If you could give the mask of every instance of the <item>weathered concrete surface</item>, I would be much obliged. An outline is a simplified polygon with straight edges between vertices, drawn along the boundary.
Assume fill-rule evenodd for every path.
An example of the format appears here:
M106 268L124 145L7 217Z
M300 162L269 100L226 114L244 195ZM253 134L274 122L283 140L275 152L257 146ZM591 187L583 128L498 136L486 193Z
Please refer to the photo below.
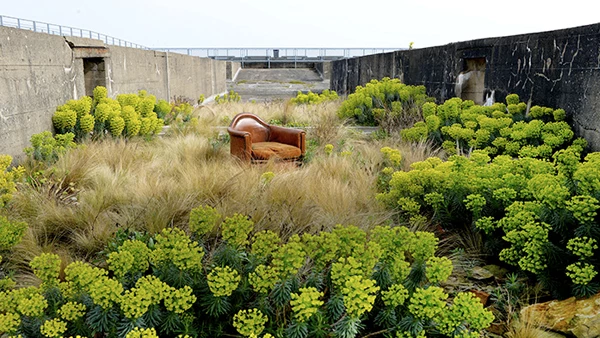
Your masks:
M261 102L280 99L285 100L296 96L298 91L306 92L310 91L319 93L326 89L329 89L330 84L328 80L323 81L318 73L312 69L249 69L245 68L240 70L235 82L229 84L228 88L239 93L243 101L249 101L253 100Z
M600 150L600 23L556 31L475 40L422 49L407 50L336 61L332 64L331 88L341 94L351 93L356 86L365 84L372 79L379 79L386 76L400 79L405 83L413 85L426 85L429 94L441 101L454 97L457 78L460 73L467 70L468 60L485 59L485 92L494 91L495 101L502 101L509 93L518 93L523 101L530 101L534 104L562 108L566 110L578 135L586 137L594 150Z
M110 46L111 54L107 86L111 95L117 95L123 93L131 93L143 89L163 99L172 99L177 96L182 96L187 98L196 99L202 94L208 96L224 92L226 88L226 62L184 55L176 53L170 53L129 48L124 47Z
M201 94L209 96L226 91L226 62L178 54L106 45L98 40L58 36L5 27L0 27L0 154L9 154L18 161L24 157L22 149L29 146L30 135L52 129L51 118L57 106L69 100L90 94L93 82L99 79L107 88L111 97L123 93L131 93L143 89L155 95L160 99L171 99L180 96L196 100Z
M167 84L167 73L166 69L167 63L163 52L158 52L115 46L111 46L111 59L106 61L108 82L106 82L106 86L111 96L128 93L136 93L142 89L146 90L154 95L158 98L165 99L168 97Z
M30 135L52 129L51 117L57 106L62 104L69 99L83 95L84 88L83 69L82 61L73 57L71 49L63 37L29 32L29 31L4 27L0 27L0 154L8 154L17 160L23 157L22 149L29 145Z
M235 81L236 77L241 69L241 63L239 62L227 61L226 64L226 79L230 81Z
M331 61L323 61L325 62L315 64L315 69L320 75L323 80L330 80L331 76L331 69L332 65Z
M255 82L262 81L299 82L297 81L308 82L318 82L322 80L320 76L314 69L250 69L244 68L239 73L236 79L237 82L244 81Z

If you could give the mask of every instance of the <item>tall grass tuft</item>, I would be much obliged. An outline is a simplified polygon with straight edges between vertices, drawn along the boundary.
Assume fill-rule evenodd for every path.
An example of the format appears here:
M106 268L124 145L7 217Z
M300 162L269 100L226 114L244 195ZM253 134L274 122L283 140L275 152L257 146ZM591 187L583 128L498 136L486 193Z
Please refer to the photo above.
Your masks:
M90 143L69 152L54 165L35 178L35 184L23 184L15 195L8 212L14 217L29 223L29 228L22 243L16 247L12 260L25 270L29 260L42 252L64 250L73 259L93 259L119 228L156 233L166 227L186 228L190 210L204 204L217 208L222 215L245 214L253 219L257 230L270 229L286 237L299 233L330 229L337 224L351 224L366 228L386 222L392 215L374 199L379 156L370 158L368 152L380 150L371 148L363 141L348 141L349 145L358 149L349 155L318 156L302 166L274 162L258 165L243 164L231 157L226 143L218 144L210 137L192 133L171 136L150 141L136 140L108 140ZM260 175L269 171L274 173L273 179L267 182Z

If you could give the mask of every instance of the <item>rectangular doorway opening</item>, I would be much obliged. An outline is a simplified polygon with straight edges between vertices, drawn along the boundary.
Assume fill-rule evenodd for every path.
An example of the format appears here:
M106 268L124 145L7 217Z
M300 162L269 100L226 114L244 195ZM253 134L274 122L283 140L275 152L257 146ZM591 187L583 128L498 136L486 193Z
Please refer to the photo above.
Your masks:
M85 95L92 97L94 88L98 86L106 86L106 82L105 63L104 58L83 58L84 77L85 85Z
M486 58L472 58L465 60L465 69L464 73L467 79L465 84L463 84L463 88L460 97L464 100L471 100L480 105L485 102L484 92L485 90L485 80Z

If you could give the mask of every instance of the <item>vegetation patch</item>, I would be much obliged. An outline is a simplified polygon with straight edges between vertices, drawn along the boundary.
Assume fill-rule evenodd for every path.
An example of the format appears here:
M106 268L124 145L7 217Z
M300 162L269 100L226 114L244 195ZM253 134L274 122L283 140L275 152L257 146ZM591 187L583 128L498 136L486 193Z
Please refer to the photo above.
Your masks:
M455 98L436 105L422 87L407 86L388 78L365 85L341 103L336 93L298 95L293 101L262 104L241 101L234 91L213 104L194 108L189 100L161 101L142 91L109 99L100 86L92 99L73 100L58 108L53 120L58 134L46 132L33 136L23 167L10 167L11 157L0 157L0 330L6 336L41 337L85 336L130 337L210 337L234 335L248 337L352 337L381 335L391 337L479 337L495 318L485 303L490 295L497 321L511 322L520 305L528 303L527 287L536 283L555 298L591 295L599 291L598 258L600 191L600 156L587 152L585 139L575 139L563 110L526 105L514 94L488 108ZM251 167L230 157L227 137L219 134L236 113L253 112L271 123L307 128L307 155L301 167L273 161ZM461 284L490 262L505 272L482 277L492 285ZM349 121L381 125L381 131L368 137L345 126ZM172 125L163 137L155 139L156 129L143 127L149 120Z

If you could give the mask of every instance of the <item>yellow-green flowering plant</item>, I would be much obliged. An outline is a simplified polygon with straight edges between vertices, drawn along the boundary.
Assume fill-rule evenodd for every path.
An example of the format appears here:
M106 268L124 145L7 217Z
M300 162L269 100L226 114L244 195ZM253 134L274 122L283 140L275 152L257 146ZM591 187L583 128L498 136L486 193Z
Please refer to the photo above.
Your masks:
M24 172L23 168L19 166L19 167L10 168L12 160L12 157L8 155L0 155L0 208L4 207L12 198L12 196L16 191L16 184L18 180L20 180Z
M424 121L415 123L412 127L401 131L402 138L409 141L423 141L427 139L433 141L451 155L460 154L466 154L475 149L484 150L491 156L506 154L511 156L550 159L554 153L570 144L573 138L574 134L569 125L564 121L566 114L564 110L537 106L527 109L527 103L521 102L519 96L515 94L511 94L506 97L506 104L498 102L489 106L480 106L469 100L463 101L459 98L452 98L439 105L429 102L422 105Z
M270 230L267 230L256 233L253 237L253 241L251 247L251 252L258 257L263 258L267 258L271 256L278 248L280 244L281 240L277 234Z
M231 217L227 217L224 221L221 226L222 230L222 235L224 240L231 245L235 246L242 247L249 244L248 237L250 233L254 228L254 223L245 216L240 214L236 214Z
M64 334L67 330L67 323L59 319L53 319L51 320L47 320L40 328L41 333L46 337L51 338L60 338L64 336Z
M373 80L364 86L358 86L352 94L348 95L347 99L343 101L338 113L341 118L352 118L357 124L364 125L378 125L389 134L393 131L411 126L417 121L423 118L423 113L421 108L425 102L433 102L435 98L427 97L425 86L412 86L403 84L399 79L391 79L387 77L380 80Z
M586 274L589 278L577 278L578 284L570 276L576 272L566 270L571 265L571 270L580 259L589 264L598 258L597 243L600 238L598 211L600 207L600 186L594 176L600 174L598 167L600 157L593 153L580 160L587 142L577 139L571 145L554 153L552 162L545 159L492 154L485 150L473 150L469 157L453 155L446 161L433 157L421 162L412 163L410 171L396 171L390 174L389 187L377 195L377 199L391 208L398 210L407 221L411 222L424 214L441 227L450 231L463 227L473 227L482 233L485 241L491 241L494 252L501 261L533 274L559 298L573 294L579 296L591 295L600 289L600 280L593 274ZM545 126L532 121L526 126L520 126L519 132L534 135L543 135ZM460 107L457 101L452 104L445 104L442 113L455 119L461 117ZM426 244L416 248L413 257L419 260L422 255L425 260L432 254L419 252L434 246ZM504 133L517 135L514 130L506 130L504 125L495 126L491 121L479 119L490 128L497 128ZM553 128L563 128L552 123Z
M34 273L42 282L43 287L47 288L58 285L59 279L60 267L61 261L58 255L45 253L39 256L35 257L30 263L31 268L33 269Z
M164 122L163 117L171 111L171 105L163 99L157 103L155 95L149 95L145 90L141 90L136 94L118 94L116 100L108 97L108 90L102 86L97 86L93 92L93 99L85 96L77 100L69 100L64 104L57 107L52 119L55 129L58 134L72 133L78 142L91 136L96 139L111 135L115 137L125 137L130 138L138 135L148 138L161 132Z
M223 96L219 95L218 94L215 98L215 102L218 104L230 103L234 102L238 102L241 100L241 96L236 92L234 90L230 90L229 92L224 94Z
M180 270L187 271L199 271L202 267L202 260L205 252L198 245L198 243L192 241L182 230L175 228L166 228L161 233L156 236L156 243L151 255L151 259L154 264L158 266L168 265L170 264Z
M206 217L215 230L201 238L198 231L189 236L182 230L169 228L155 235L116 236L99 268L82 262L72 262L64 269L64 280L58 280L60 260L53 254L43 254L31 262L32 269L43 282L42 286L0 291L0 327L10 334L43 335L48 337L110 335L137 337L173 336L190 337L206 334L212 336L238 333L247 337L268 337L280 333L296 338L326 335L354 337L361 332L383 331L392 334L409 322L421 329L413 335L461 329L471 335L487 325L492 317L489 311L460 293L454 296L454 302L446 302L448 296L434 285L445 280L451 272L451 262L446 258L435 256L438 241L433 234L422 232L414 233L403 227L379 226L369 232L354 226L337 225L334 229L316 234L295 235L285 240L271 230L253 233L246 216L235 216L225 225ZM579 281L592 274L584 264L573 269ZM572 245L582 252L589 242L583 239ZM218 233L218 228L228 232L227 236Z
M326 89L322 93L318 94L313 92L309 90L306 94L299 91L297 92L296 97L291 99L291 103L298 105L305 104L319 104L328 101L334 101L339 98L337 92L331 90Z
M27 223L15 221L10 220L4 216L0 215L0 251L8 250L20 242L23 237L25 231L27 227Z
M215 297L223 297L230 296L233 292L237 288L241 278L238 272L227 266L223 268L219 267L214 268L211 272L207 277L208 285L211 291Z
M240 334L246 337L257 337L263 331L268 319L259 309L253 308L255 309L244 310L240 310L233 318L233 324L234 326Z
M68 322L73 322L83 317L87 309L87 307L83 304L75 302L67 302L61 306L57 313L62 319Z
M125 337L126 338L156 338L160 337L157 334L156 330L153 328L147 328L145 329L143 328L136 327L128 333Z
M290 304L294 313L295 319L300 322L305 322L314 314L315 314L324 303L324 302L319 299L325 294L323 292L319 292L316 288L313 287L301 288L299 290L300 294L292 293L291 298Z
M30 140L31 146L24 149L24 151L28 156L34 160L50 164L58 160L59 156L67 152L68 150L76 147L76 143L74 142L75 134L69 132L62 134L58 134L54 136L48 130L37 134L32 135Z
M21 323L21 319L19 315L15 313L9 313L0 314L0 332L2 332L8 334L15 334L18 328Z
M215 208L208 206L200 206L195 208L190 212L189 223L190 231L195 234L199 236L203 236L209 233L216 227L218 222L221 218L221 216Z

